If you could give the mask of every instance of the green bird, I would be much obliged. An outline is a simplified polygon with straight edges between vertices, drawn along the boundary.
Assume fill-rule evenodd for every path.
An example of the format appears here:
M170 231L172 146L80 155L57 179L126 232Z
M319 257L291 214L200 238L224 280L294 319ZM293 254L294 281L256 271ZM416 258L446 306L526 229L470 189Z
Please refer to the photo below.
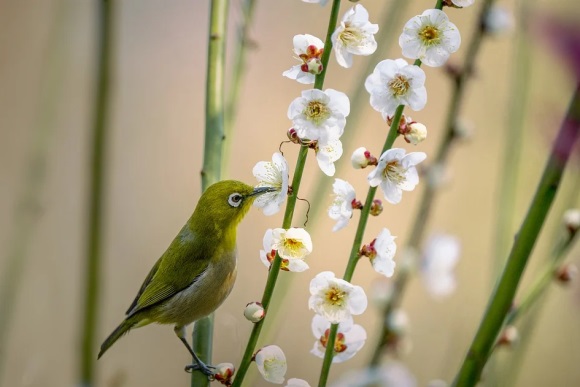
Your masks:
M213 184L202 194L192 215L175 238L150 271L129 308L123 321L102 344L98 355L99 359L119 338L130 330L153 323L166 324L174 324L174 330L177 336L184 344L197 364L186 367L187 370L198 370L209 376L214 374L210 368L201 361L192 349L185 337L185 328L190 324L214 312L230 294L235 281L237 269L236 238L236 228L248 211L255 198L265 193L275 191L270 187L262 187L254 188L239 181L227 180Z

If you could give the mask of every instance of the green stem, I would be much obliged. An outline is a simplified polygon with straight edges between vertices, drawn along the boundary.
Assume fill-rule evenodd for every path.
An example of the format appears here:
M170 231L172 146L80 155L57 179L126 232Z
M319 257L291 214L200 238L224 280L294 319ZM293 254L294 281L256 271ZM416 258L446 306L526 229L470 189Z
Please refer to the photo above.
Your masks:
M316 76L315 81L314 88L321 90L323 86L326 74L330 56L333 46L331 37L336 27L340 6L341 0L333 0L333 2L329 19L323 53L321 58L321 62L323 66L322 72Z
M288 201L285 212L283 222L283 228L287 229L291 227L292 220L301 181L308 153L308 146L301 146L292 183L292 194L288 196ZM243 381L253 357L254 353L265 319L254 324L254 325L243 356L235 376L232 387L240 386ZM282 261L277 253L271 265L261 302L267 316L268 309L272 298L282 262Z
M112 1L102 0L99 3L98 18L98 37L97 56L98 62L96 78L96 89L92 135L92 147L89 195L89 210L87 230L88 235L87 252L87 258L84 277L85 291L82 331L80 365L80 381L82 386L90 386L94 384L94 369L96 359L95 336L97 323L100 288L101 266L102 226L104 202L104 175L105 157L109 112L109 102L108 104L112 56L112 41L113 9Z
M206 109L205 138L203 168L201 174L203 192L208 187L221 179L221 173L224 143L224 105L226 36L229 5L229 0L211 0L208 46L207 74L206 85ZM193 349L203 362L210 364L212 356L213 328L213 314L196 322L194 326L192 337ZM191 386L209 386L208 378L200 372L192 372L191 379Z
M292 193L288 198L282 227L286 229L291 228L296 202L308 152L308 146L301 146L297 160L294 174L292 182ZM323 86L326 73L332 48L331 36L334 31L337 22L340 5L340 0L334 0L331 10L323 54L321 60L323 66L323 70L320 74L316 76L314 88L321 90ZM237 387L241 385L253 358L255 348L257 343L266 318L254 325L243 356L233 382L232 386ZM271 265L262 300L262 304L267 314L270 301L273 295L280 269L281 263L281 259L277 253L275 258Z
M512 63L512 82L510 104L508 118L504 132L504 139L503 160L500 169L500 180L498 194L497 226L495 230L495 258L491 261L494 265L492 283L496 280L505 262L503 260L509 251L510 244L515 230L515 210L517 186L514 182L517 178L521 154L524 123L530 84L530 72L532 63L529 43L524 18L528 12L531 1L522 1L519 10L519 20L523 28L518 31L515 40L515 54Z
M252 46L249 37L249 31L252 24L256 0L244 0L241 2L242 14L242 20L241 25L238 29L236 47L236 52L234 56L233 71L231 82L231 87L227 99L225 119L224 152L222 162L222 176L227 176L227 172L229 165L230 150L233 143L233 135L234 123L237 116L237 109L244 76L246 72L246 59L248 51Z
M567 235L565 240L557 246L551 260L543 270L541 274L531 286L526 294L522 298L522 300L517 307L511 310L506 317L505 321L505 325L512 325L524 314L532 308L545 293L551 283L554 281L555 275L561 264L575 240L578 233L571 235L567 230L563 230Z
M489 357L495 341L503 325L504 320L512 305L515 293L533 247L553 201L559 186L563 172L580 129L580 85L576 85L573 97L565 119L560 129L555 141L547 163L528 211L515 240L504 270L497 286L490 299L488 306L468 352L460 369L454 381L455 386L475 385L479 381L483 368Z
M463 67L458 75L454 79L452 94L445 120L443 134L431 165L441 167L445 165L456 138L456 122L464 97L467 83L471 76L477 56L479 52L484 34L482 26L484 18L492 4L494 0L485 0L480 11L478 25L471 38ZM411 276L412 265L402 265L397 274L393 283L393 290L390 298L383 310L383 322L377 343L370 361L370 366L377 366L380 362L384 349L388 342L388 338L394 334L387 323L393 313L400 305L409 280ZM438 184L427 183L421 196L419 207L412 226L406 245L411 250L418 251L423 240L428 222L437 194ZM436 9L441 9L441 2L437 1Z
M361 247L370 211L377 189L377 187L369 187L364 205L362 209L347 265L343 278L345 281L350 282L354 274L354 271L359 260ZM336 337L338 324L332 324L327 343L329 343L326 348L320 375L319 380L319 387L326 386L334 353L334 344ZM400 120L405 106L400 104L395 111L390 129L381 152L381 154L390 149L391 149L398 135L398 129Z
M528 312L521 310L516 314L520 315L525 314L526 318L518 325L518 334L520 338L517 343L517 346L512 349L509 354L505 354L508 358L502 357L501 352L494 355L486 367L486 376L490 366L496 363L502 367L497 367L491 370L490 378L485 377L486 385L491 386L498 385L490 383L494 380L501 380L504 385L514 385L518 378L520 373L522 364L528 352L528 348L531 342L543 306L547 300L545 295L549 289L547 289L539 295L535 301L527 301L530 297L531 291L530 289L522 299L521 303L515 302L519 305L518 309L522 309L522 304L527 304L531 307L524 306L523 308ZM573 208L578 205L578 201L580 189L580 180L578 175L578 171L569 170L572 174L571 178L574 183L567 193L565 200L560 200L561 204L558 219L560 220L555 228L553 240L560 240L552 250L551 255L552 259L559 260L563 259L567 253L564 249L568 243L570 247L576 234L572 235L566 230L566 236L561 240L562 226L561 221L563 214L563 209ZM510 317L511 312L507 316L506 321L512 320L512 324L517 323L519 316ZM547 267L551 266L551 262L546 262ZM537 282L530 288L532 289L537 286Z
M55 114L61 96L64 76L67 72L66 61L69 48L65 39L69 26L69 19L62 1L54 10L44 51L42 52L40 84L37 92L39 104L39 111L35 113L31 145L28 153L23 175L23 179L11 223L10 235L7 240L7 251L0 270L0 386L4 379L4 373L12 332L12 325L22 288L25 284L24 277L29 255L29 250L35 237L39 219L43 211L43 203L42 199L49 165L48 154L56 126Z

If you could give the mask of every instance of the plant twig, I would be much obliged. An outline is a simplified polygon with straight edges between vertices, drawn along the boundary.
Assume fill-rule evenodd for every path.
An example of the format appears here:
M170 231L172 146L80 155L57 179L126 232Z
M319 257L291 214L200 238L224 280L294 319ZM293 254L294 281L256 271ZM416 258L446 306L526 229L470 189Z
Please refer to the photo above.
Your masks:
M308 146L301 146L297 160L292 183L292 193L288 198L282 227L286 229L291 227L298 194L308 152ZM248 340L244 354L239 366L232 386L237 387L241 386L253 357L256 346L262 329L267 317L255 324ZM333 5L331 10L323 54L321 60L323 67L323 71L316 76L314 88L321 90L323 86L332 47L332 42L331 37L337 22L340 5L340 0L333 0ZM268 276L261 304L267 312L275 287L279 273L281 264L281 259L277 253L271 265Z
M81 339L80 374L80 381L82 386L90 386L94 384L94 371L96 358L95 337L98 315L101 279L101 262L102 232L104 201L104 195L105 162L109 114L110 110L109 99L112 59L113 26L114 8L113 2L108 0L100 0L98 4L98 31L96 87L94 103L94 113L92 132L92 148L89 193L89 209L87 229L88 238L87 249L87 258L84 277L85 292Z
M222 164L222 176L226 176L229 164L230 150L233 142L234 124L237 114L240 94L244 76L246 72L246 59L249 49L253 47L249 37L249 32L253 19L256 0L241 0L242 18L241 24L238 29L236 47L232 70L232 75L230 91L227 97L225 117L224 148Z
M204 153L203 168L201 172L202 186L202 192L214 183L220 180L222 165L224 141L224 92L226 35L229 6L229 0L211 0L208 48L206 90L206 112ZM195 322L192 337L192 348L202 361L208 364L211 363L213 335L214 315L211 315ZM191 377L191 387L209 386L209 379L199 371L193 371Z
M527 262L558 189L562 175L574 144L580 131L580 84L577 84L566 116L557 136L535 194L517 236L499 282L490 299L488 306L475 336L462 365L454 381L455 386L475 385L479 380L483 369L491 353L495 341L513 302L514 296Z
M475 63L484 35L482 26L483 20L494 0L484 0L478 19L478 25L473 33L463 67L454 79L452 94L444 125L444 131L434 158L430 165L440 167L445 165L456 139L457 119L464 97L467 84L473 73ZM402 265L395 278L391 296L383 311L383 322L378 341L370 361L370 366L377 366L380 362L384 349L393 333L388 322L394 311L399 307L408 282L411 276L412 265ZM418 252L423 240L427 224L438 192L437 184L427 183L422 193L418 210L406 244L407 248Z

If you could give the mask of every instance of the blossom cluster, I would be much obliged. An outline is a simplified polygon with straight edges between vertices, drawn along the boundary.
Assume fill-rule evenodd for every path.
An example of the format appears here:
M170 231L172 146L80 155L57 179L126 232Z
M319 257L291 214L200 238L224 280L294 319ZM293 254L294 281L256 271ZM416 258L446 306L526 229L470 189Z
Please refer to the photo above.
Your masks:
M382 115L383 119L401 135L408 144L417 145L427 138L427 126L401 114L405 105L416 112L422 110L427 102L426 75L420 64L435 67L442 66L461 44L459 31L443 10L429 9L410 19L404 26L398 41L404 57L415 61L411 63L402 58L381 60L364 82L371 107ZM312 332L315 338L311 354L324 358L328 345L332 348L333 362L343 362L354 356L363 346L367 337L365 329L352 318L365 312L368 303L364 288L337 277L330 271L322 271L311 280L308 306L315 314L312 321ZM314 150L319 168L327 176L335 176L335 163L343 154L342 136L350 113L350 102L346 93L330 88L323 90L318 86L304 91L290 103L287 113L291 126L287 134L291 142ZM375 166L367 177L370 193L380 186L385 200L391 204L401 203L404 192L412 191L419 183L418 165L426 159L426 153L385 146L377 158L364 146L352 153L351 162L355 170ZM346 11L330 37L337 64L345 68L353 67L355 55L372 55L377 48L375 36L380 27L370 22L368 11L359 3ZM314 251L311 238L305 228L271 228L265 232L260 259L270 270L275 259L280 259L281 271L303 272L310 268L305 259ZM424 257L423 276L426 286L441 297L448 294L455 288L452 273L458 254L455 238L450 237L432 243ZM258 198L254 203L267 215L277 214L291 190L288 164L281 153L274 153L271 160L257 163L253 171L260 187L271 187L275 190ZM317 76L326 70L328 54L322 40L310 34L300 34L293 37L293 52L298 62L281 75L304 85L316 83ZM336 222L332 231L338 231L347 227L356 210L363 210L377 217L383 210L382 201L375 198L368 209L357 199L354 187L346 180L335 178L333 186L333 199L328 209L328 216ZM386 278L395 275L396 237L386 228L382 228L377 237L361 247L356 260L366 256L375 271ZM256 352L254 359L262 376L270 382L281 384L285 381L286 361L282 350L276 346L267 346ZM245 313L250 321L259 322L265 313L260 303L249 303ZM303 386L309 384L299 379L290 379L288 386ZM329 334L333 325L337 331L335 342L329 343ZM454 0L451 6L464 7L473 2ZM309 3L325 4L327 0L302 0Z

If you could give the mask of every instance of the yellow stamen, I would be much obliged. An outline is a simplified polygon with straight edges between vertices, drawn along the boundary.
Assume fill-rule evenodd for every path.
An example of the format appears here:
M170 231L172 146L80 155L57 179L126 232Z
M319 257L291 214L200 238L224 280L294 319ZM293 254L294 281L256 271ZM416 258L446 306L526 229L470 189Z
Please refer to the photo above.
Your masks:
M407 78L401 75L396 75L388 84L388 86L396 97L399 97L406 94L410 87L410 86L409 82Z
M435 45L440 43L440 31L436 27L427 25L423 27L418 34L423 44L427 46Z
M313 100L315 101L310 101L303 112L303 113L308 121L311 121L317 125L319 125L324 121L330 116L330 111L327 106L323 103L319 101Z

